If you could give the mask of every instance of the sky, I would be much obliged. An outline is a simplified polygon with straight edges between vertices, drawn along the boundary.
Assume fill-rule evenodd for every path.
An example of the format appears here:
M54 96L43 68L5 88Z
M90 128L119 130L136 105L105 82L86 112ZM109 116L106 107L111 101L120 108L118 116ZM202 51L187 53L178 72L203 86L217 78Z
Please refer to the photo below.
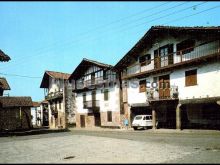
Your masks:
M71 74L84 57L90 59L109 64L114 66L138 41L152 26L160 25L177 26L220 26L220 2L198 1L188 2L190 1L135 1L119 2L115 1L91 2L87 1L83 2L76 1L56 2L18 2L0 2L0 49L12 58L9 62L0 62L0 77L5 77L12 89L3 93L12 96L31 96L33 101L40 101L44 100L44 90L40 86L45 70L57 71Z

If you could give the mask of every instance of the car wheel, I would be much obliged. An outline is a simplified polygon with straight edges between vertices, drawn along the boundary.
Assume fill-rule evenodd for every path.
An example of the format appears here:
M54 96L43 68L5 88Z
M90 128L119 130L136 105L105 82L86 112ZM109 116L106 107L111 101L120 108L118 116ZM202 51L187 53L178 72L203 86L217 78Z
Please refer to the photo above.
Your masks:
M137 127L133 127L134 130L137 130Z

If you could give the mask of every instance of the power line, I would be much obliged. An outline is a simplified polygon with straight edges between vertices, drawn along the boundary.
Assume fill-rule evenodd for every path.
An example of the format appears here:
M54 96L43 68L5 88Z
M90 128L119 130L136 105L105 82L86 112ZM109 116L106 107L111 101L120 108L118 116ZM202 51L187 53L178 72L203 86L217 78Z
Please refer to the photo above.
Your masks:
M20 77L27 78L43 78L41 77L35 77L23 75L13 74L0 73L1 75L12 76Z
M138 21L144 18L150 17L150 16L159 14L160 13L170 10L170 9L178 7L184 4L190 2L188 1L189 2L185 2L171 7L166 9L159 12L156 12L152 14L145 17L140 18L137 20L135 21ZM76 41L69 44L71 45L77 42L77 41L81 41L83 40L82 36L79 40L74 40ZM150 8L148 11L152 9L154 9L166 4L168 3L163 3L163 4L153 8ZM64 43L60 45L64 46L69 45ZM32 55L30 56L26 56L29 57L33 57L35 56L36 58L36 55ZM47 50L47 52L51 50L52 49L54 48L51 48ZM118 19L120 20L114 21L117 22L121 20L123 19ZM41 54L41 52L39 52L37 55L39 54L40 56ZM23 61L26 59L22 59L19 61ZM133 22L130 22L131 25ZM135 14L132 16L136 15L138 14ZM126 25L128 24L125 24L122 26ZM142 11L143 12L138 12L140 13L144 12ZM127 29L128 28L124 29L127 30ZM145 9L144 11L146 11ZM126 18L128 18L127 16ZM88 39L87 37L86 39Z
M168 14L168 15L163 16L156 19L151 20L151 21L155 21L155 20L163 18L174 14L175 13L182 12L183 10L187 10L193 7L206 3L207 2L202 2L202 3L188 7L181 10L176 11ZM195 14L192 15L194 15L207 11L207 10L200 12ZM215 6L214 8L208 9L209 10L216 8ZM137 27L136 25L135 28ZM129 30L131 29L126 29ZM43 54L38 54L41 55ZM191 14L190 16L192 16ZM187 17L189 17L188 15ZM183 16L182 18L184 18ZM149 23L149 22L148 21L148 23ZM143 23L142 22L142 24L143 24ZM139 25L140 25L140 24L139 23ZM96 38L95 37L95 39L96 39Z
M151 7L153 8L146 9L141 11L125 17L119 19L106 24L95 27L85 32L83 32L76 35L78 36L82 37L81 36L89 33L93 31L97 31L97 30L102 28L106 26L107 27L108 27L113 24L115 24L122 21L135 16L146 12L146 11L150 11L154 9L158 8L165 5L169 3L172 3L170 2L166 2L157 6ZM50 46L46 47L43 48L37 49L38 50L46 49L47 48L52 46ZM54 46L55 44L56 46L58 42L56 42L53 44L51 45ZM69 43L70 42L72 41L65 41ZM19 57L21 58L25 57L24 55L23 57ZM76 37L75 35L74 37Z
M169 23L178 21L192 16L205 12L216 8L220 7L220 5L216 6L213 7L199 12L186 16L173 20L169 22L167 22L161 25L169 24L167 23Z
M206 3L208 2L203 2L196 5L193 5L189 7L187 7L183 9L176 11L173 12L168 14L154 19L144 22L143 23L128 27L131 28L135 28L141 25L145 25L151 22L162 19L163 18L168 17L175 14L188 10L195 6L197 6L201 5L205 3ZM126 27L126 29L122 29L121 31L123 31L127 29Z
M220 6L220 5L216 6L210 8L196 13L186 16L176 19L166 23L162 24L163 25L170 23L175 22L179 20L181 20L192 16L200 14L204 12L208 12L206 11L212 10L216 8L219 8ZM35 77L23 75L12 74L0 73L0 74L10 76L24 77L27 78L43 78L41 77Z

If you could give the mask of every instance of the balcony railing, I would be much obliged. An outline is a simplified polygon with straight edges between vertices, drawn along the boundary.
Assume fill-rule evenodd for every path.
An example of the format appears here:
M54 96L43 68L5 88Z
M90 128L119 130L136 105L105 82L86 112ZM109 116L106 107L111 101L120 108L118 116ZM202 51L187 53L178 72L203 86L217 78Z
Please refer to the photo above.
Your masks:
M99 100L89 100L91 101L86 101L83 103L83 107L86 108L96 108L100 107L100 103Z
M45 97L46 100L51 100L59 98L62 98L63 96L63 92L61 91L57 91L55 92L51 92L46 96Z
M194 47L191 47L186 49L171 53L165 56L152 59L145 65L140 63L136 64L133 65L127 68L127 72L123 72L123 76L129 76L135 74L153 70L156 69L162 68L169 65L171 66L171 65L179 63L183 63L183 62L192 60L198 58L207 56L212 54L219 53L220 53L220 44L219 40L215 40L217 41L213 41L198 45Z
M147 99L150 100L154 100L169 99L178 99L179 97L178 86L172 86L169 88L162 89L154 88L148 88L146 91Z

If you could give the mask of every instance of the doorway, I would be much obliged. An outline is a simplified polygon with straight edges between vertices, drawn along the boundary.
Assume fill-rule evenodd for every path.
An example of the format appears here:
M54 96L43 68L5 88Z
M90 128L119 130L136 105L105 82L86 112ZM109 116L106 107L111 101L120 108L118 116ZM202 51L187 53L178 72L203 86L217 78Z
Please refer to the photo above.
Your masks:
M97 127L101 126L100 113L94 113L95 126L99 126Z
M84 128L85 126L85 115L80 115L80 124L81 128Z

